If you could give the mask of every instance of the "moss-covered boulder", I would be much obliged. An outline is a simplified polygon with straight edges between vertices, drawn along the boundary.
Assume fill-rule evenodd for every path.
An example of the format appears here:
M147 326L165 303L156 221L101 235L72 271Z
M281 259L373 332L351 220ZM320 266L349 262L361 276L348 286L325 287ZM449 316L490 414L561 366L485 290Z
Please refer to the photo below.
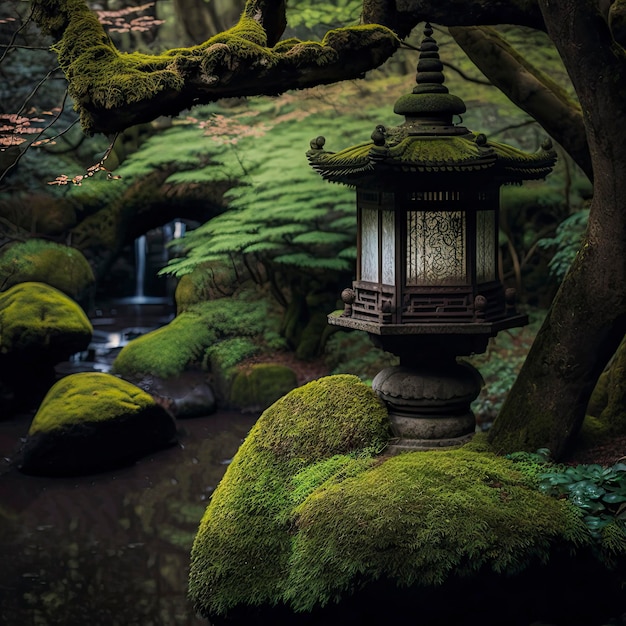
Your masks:
M232 295L238 283L233 274L232 268L216 263L208 265L201 265L188 274L181 276L175 290L176 313L181 313L193 306L200 303Z
M234 338L249 338L270 347L268 343L277 334L272 331L274 315L267 300L251 300L233 297L209 301L190 306L165 326L129 342L118 355L113 365L114 372L126 377L136 377L148 374L164 378L180 375L185 369L197 369L208 364L217 345L228 341L231 348L237 345L229 342ZM250 351L236 349L225 354L228 368L233 364L232 356L246 357Z
M27 282L18 284L0 294L0 379L5 392L0 394L0 416L21 408L37 405L53 382L55 364L67 359L70 355L86 349L92 337L92 326L80 306L60 291L43 283Z
M6 289L21 282L41 282L56 288L75 300L80 299L94 283L94 277L91 267L81 252L75 248L40 239L31 239L27 241L15 243L2 249L0 256L0 289Z
M146 454L174 443L176 436L175 419L148 394L130 383L109 374L88 372L70 375L57 382L46 395L30 426L23 450L22 472L33 474L54 475L76 475L107 470L131 463Z
M258 363L239 369L233 378L229 398L229 406L245 410L256 411L264 410L274 402L297 386L297 375L289 366L271 363Z
M82 308L75 302L58 290L43 283L28 282L17 285L0 294L0 358L24 361L35 359L39 361L58 362L87 347L92 336L92 326Z
M600 418L605 422L612 425L613 432L622 434L626 433L626 336L622 341L610 363L600 377L592 395L587 410L589 415Z
M570 503L544 495L536 489L536 474L512 460L494 455L480 440L461 449L410 453L389 458L378 455L388 440L386 411L370 389L352 376L330 376L296 389L266 410L247 437L213 496L200 525L192 552L189 590L197 610L216 624L320 624L401 623L411 614L420 625L479 624L526 626L536 620L562 619L569 610L570 624L589 624L616 608L624 573L609 570L609 549L596 546L579 512ZM556 575L560 588L576 593L576 603L560 598L553 582Z
M198 312L189 311L177 316L167 325L138 337L127 344L117 356L113 364L113 372L127 378L139 378L146 375L158 376L163 379L180 375L190 364L200 362L204 352L213 339L213 335L204 317Z

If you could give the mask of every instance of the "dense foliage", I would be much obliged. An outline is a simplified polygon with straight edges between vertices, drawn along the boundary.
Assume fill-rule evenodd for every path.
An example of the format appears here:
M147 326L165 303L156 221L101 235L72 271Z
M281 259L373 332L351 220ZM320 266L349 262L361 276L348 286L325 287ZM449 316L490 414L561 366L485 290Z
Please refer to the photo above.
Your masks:
M568 467L559 467L541 474L539 488L542 492L552 496L566 498L574 505L582 510L584 515L583 519L595 538L605 540L615 552L626 549L626 463L620 462L606 468L596 464ZM616 528L609 528L612 523Z

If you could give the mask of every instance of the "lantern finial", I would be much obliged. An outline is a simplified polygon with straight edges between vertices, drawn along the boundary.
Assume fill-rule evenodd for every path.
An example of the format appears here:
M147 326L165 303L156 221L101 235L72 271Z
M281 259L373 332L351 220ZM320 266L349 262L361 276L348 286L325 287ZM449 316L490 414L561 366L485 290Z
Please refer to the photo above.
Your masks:
M421 118L427 118L432 124L433 118L440 118L443 123L450 124L452 116L464 113L466 109L464 102L456 96L452 95L444 84L445 80L442 63L439 56L439 48L436 41L432 36L433 30L430 24L426 22L417 67L416 84L411 93L399 98L394 107L394 112L407 117L414 123Z
M417 67L416 81L417 85L413 90L413 94L422 93L448 93L448 89L442 84L446 81L443 72L443 65L439 56L439 49L435 39L432 38L433 31L431 25L427 23L424 30L424 37L421 44L420 54Z

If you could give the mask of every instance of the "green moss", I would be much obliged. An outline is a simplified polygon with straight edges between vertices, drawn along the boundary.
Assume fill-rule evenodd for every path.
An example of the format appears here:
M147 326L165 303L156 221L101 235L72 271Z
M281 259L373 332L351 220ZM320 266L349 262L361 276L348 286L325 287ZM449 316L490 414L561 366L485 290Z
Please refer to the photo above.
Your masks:
M166 326L136 338L122 349L114 361L112 371L125 376L134 376L150 374L165 378L178 375L191 363L200 361L204 352L214 337L204 317L194 312L187 312L178 316Z
M228 262L213 262L199 265L189 273L180 276L175 293L176 309L178 313L182 313L191 307L210 300L215 300L232 295L240 286L229 258Z
M257 422L238 452L212 498L211 505L207 508L194 543L190 579L190 592L201 611L214 610L221 612L241 602L259 603L276 601L288 567L291 539L285 519L293 506L292 493L292 478L309 465L337 455L348 455L371 445L380 446L387 436L386 411L370 389L355 377L346 375L323 378L294 390L267 409ZM210 600L205 597L208 589L213 589ZM302 486L301 474L297 483Z
M523 475L502 458L455 449L447 452L416 453L394 457L356 476L315 492L292 512L298 529L293 548L287 598L295 610L308 610L317 604L325 604L353 586L358 577L365 574L369 581L388 576L402 586L417 583L429 585L442 584L450 574L467 575L486 567L497 573L516 573L536 561L547 562L551 541L564 539L574 545L585 541L588 534L579 519L560 501L547 499L530 488Z
M237 26L210 39L202 45L184 49L175 49L159 55L148 55L137 52L128 54L119 52L103 29L96 16L82 0L70 0L65 3L40 1L36 2L34 16L44 32L56 33L63 32L62 37L53 48L58 55L59 63L69 82L69 92L80 114L82 127L88 132L93 128L93 122L87 105L95 105L106 109L121 108L152 97L164 90L181 91L184 86L184 76L192 67L200 67L204 75L210 80L213 69L223 58L225 54L242 57L257 57L266 61L273 58L266 48L265 32L256 21L243 15Z
M69 82L69 92L80 114L81 124L87 133L98 129L92 113L98 109L101 116L109 109L122 109L140 102L148 102L162 92L168 92L170 103L184 91L187 81L198 77L209 86L220 81L224 72L266 70L281 63L286 70L308 65L327 65L337 61L339 49L362 48L364 37L383 34L388 43L389 53L397 46L398 40L390 30L377 25L359 26L330 31L321 43L292 40L269 49L266 33L257 19L258 6L249 1L237 25L197 46L173 49L157 55L148 55L136 52L128 54L119 53L94 14L83 0L33 0L34 18L43 31L59 39L54 48L58 56L59 63Z
M259 363L238 371L234 377L230 391L230 404L239 408L261 410L267 407L294 388L297 384L297 378L295 372L287 366L270 363Z
M219 370L225 377L230 378L236 373L235 369L237 365L247 358L252 356L258 352L259 348L254 341L246 337L235 337L220 342L208 348L206 352L206 357L210 362L210 368L214 374Z
M268 303L261 301L257 302L234 298L223 298L191 305L166 326L135 339L125 346L118 355L113 364L113 372L126 376L150 374L165 378L180 374L186 368L194 364L201 365L206 351L221 342L234 337L255 337L262 341L263 334L271 327L275 320L270 313Z
M26 282L15 285L0 295L0 353L11 353L31 349L48 350L60 341L65 341L69 344L77 343L76 350L81 348L77 344L87 344L92 334L92 326L81 307L57 289L43 283Z
M108 374L85 372L64 377L49 390L31 424L28 434L32 435L82 423L90 423L114 419L120 416L137 413L156 403L151 396L139 388L124 380Z
M588 412L582 426L578 442L581 447L588 447L598 444L612 437L626 434L626 338L621 343L612 360L607 368L600 377L588 406Z
M352 376L330 376L295 390L271 406L260 418L230 466L203 517L192 553L190 592L197 608L204 614L223 614L238 605L284 604L296 611L307 611L337 599L363 584L387 577L401 586L417 583L435 586L454 574L469 575L483 568L498 573L517 573L531 564L547 562L554 546L572 549L592 542L580 515L568 503L543 495L534 488L535 480L518 469L513 461L490 453L484 436L467 448L406 454L389 458L373 456L388 440L385 411L370 389Z
M80 251L70 247L39 239L31 239L25 242L16 243L6 248L4 252L0 257L0 289L5 289L21 282L41 282L53 286L69 296L75 299L83 295L86 289L94 283L94 277L91 267Z
M203 271L196 271L182 276L177 284L175 293L176 311L179 314L187 310L195 304L208 299L208 277Z

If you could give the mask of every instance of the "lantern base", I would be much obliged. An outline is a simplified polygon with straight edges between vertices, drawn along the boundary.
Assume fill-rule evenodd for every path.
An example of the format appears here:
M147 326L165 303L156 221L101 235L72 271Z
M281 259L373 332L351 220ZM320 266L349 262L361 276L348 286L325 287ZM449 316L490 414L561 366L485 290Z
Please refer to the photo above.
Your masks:
M483 381L478 371L468 363L459 363L451 353L440 353L433 357L424 358L420 364L411 366L401 365L386 368L377 374L372 383L372 388L387 406L394 438L387 451L392 454L409 451L436 449L466 444L472 437L476 427L475 417L469 405L479 394Z

